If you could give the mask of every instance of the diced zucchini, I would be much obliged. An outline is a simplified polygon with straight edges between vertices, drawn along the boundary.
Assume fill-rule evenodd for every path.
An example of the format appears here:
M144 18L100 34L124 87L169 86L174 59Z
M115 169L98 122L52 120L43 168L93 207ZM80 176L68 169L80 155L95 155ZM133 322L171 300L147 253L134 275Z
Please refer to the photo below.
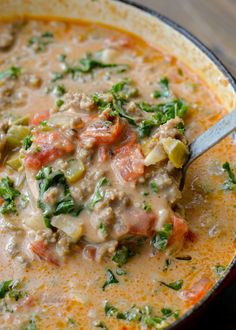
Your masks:
M14 125L10 127L6 135L6 146L11 149L13 149L17 147L20 147L23 139L29 134L30 134L30 128L27 126L18 125Z
M167 155L164 150L161 144L159 143L149 152L144 161L144 165L147 166L153 165L157 163L166 159L167 159Z
M65 176L68 182L68 183L72 184L79 180L84 175L85 171L85 167L83 163L80 159L73 159L68 161L68 166L65 171Z
M17 153L13 153L8 159L6 163L15 170L18 171L21 169L22 165L22 158L20 156L19 152L15 152Z
M186 145L181 141L170 137L166 138L163 138L161 141L164 149L169 159L174 166L174 167L178 168L182 168L188 157L189 152Z
M75 242L76 242L80 239L83 234L83 224L76 218L69 215L59 215L52 218L51 223L53 226L61 230L69 236Z

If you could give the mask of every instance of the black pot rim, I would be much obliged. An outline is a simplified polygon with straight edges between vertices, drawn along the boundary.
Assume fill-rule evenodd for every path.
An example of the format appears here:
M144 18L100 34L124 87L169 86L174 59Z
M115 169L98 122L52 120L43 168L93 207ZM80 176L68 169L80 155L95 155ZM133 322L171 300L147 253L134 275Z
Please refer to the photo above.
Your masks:
M163 22L184 36L189 40L203 52L217 67L223 74L225 76L235 92L236 92L236 80L229 71L214 53L206 46L196 37L191 33L180 25L165 16L154 10L145 6L145 5L138 4L132 0L114 0L135 7L155 17ZM191 308L178 319L165 329L168 330L175 330L176 327L181 325L186 322L189 317L198 312L206 306L216 293L223 289L224 285L232 273L234 268L236 268L236 254L235 256L222 277L221 277L207 294L195 305Z

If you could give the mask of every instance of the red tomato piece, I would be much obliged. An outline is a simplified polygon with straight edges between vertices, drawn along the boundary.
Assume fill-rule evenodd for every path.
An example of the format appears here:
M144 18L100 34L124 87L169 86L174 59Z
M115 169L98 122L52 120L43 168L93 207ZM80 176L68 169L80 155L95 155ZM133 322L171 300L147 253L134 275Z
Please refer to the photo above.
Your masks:
M184 219L181 218L174 215L172 219L173 225L173 232L169 240L169 245L171 245L176 242L183 242L185 236L188 232L188 227Z
M36 126L40 124L43 120L47 120L49 117L49 112L47 111L43 111L38 113L33 114L32 119L31 117L30 123L32 126Z
M203 298L210 289L212 287L212 283L209 278L205 277L202 277L199 281L192 285L192 287L188 290L183 291L181 295L184 300L186 300L186 306L189 307L196 304L199 301Z
M32 242L30 247L33 253L37 254L39 257L45 260L50 263L54 264L54 265L58 266L60 265L58 260L57 259L55 254L51 248L46 244L42 241L35 241L33 244Z
M119 153L124 146L132 146L136 143L137 139L137 133L130 127L128 127L125 131L122 137L122 140L118 145L113 148L113 153L115 153L115 154Z
M120 149L119 153L117 153L113 160L113 167L114 171L118 173L125 181L133 181L137 180L140 176L144 174L144 158L142 153L138 144L134 144L133 146L131 145L132 146L127 145Z
M95 143L96 145L103 144L108 144L108 145L112 144L117 141L121 134L123 129L123 124L120 118L116 116L113 123L107 120L104 120L98 119L92 122L81 135L81 140L88 138L93 138L95 139Z
M46 165L65 155L65 154L69 154L73 152L75 148L74 144L66 137L63 134L56 131L51 132L41 132L36 135L34 143L40 149L37 151L33 150L26 155L25 162L26 167L31 168L29 169L39 170L41 167Z

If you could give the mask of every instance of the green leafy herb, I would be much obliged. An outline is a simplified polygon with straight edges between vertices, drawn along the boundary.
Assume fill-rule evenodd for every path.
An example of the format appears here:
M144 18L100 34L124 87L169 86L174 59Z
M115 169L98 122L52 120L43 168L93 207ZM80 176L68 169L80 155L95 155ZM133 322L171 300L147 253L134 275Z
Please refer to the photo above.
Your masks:
M170 93L169 88L169 82L168 78L164 77L165 78L160 79L159 85L160 83L161 90L154 91L153 96L154 98L158 98L162 97L166 98L169 97Z
M133 85L131 81L127 79L125 79L113 85L111 89L111 93L117 98L121 100L128 101L129 99L138 95L138 89L134 86Z
M138 105L141 110L145 112L155 113L154 114L150 119L149 119L142 121L139 127L139 132L141 137L148 136L150 135L152 130L154 127L158 127L163 124L164 124L171 119L173 119L178 116L178 117L183 118L186 113L188 109L187 105L183 100L179 99L175 99L175 100L169 102L157 104L150 104L143 102L139 103Z
M9 67L7 70L3 71L0 72L0 80L2 80L8 78L12 79L16 79L20 76L21 72L21 68L19 67L11 66L13 67Z
M15 198L19 196L20 194L20 192L14 188L14 182L8 177L4 178L3 177L0 181L0 195L1 197L4 201L0 208L0 212L3 214L13 213L17 213L16 212Z
M1 299L5 298L8 293L9 297L17 301L23 297L24 297L26 293L21 290L19 290L19 286L20 282L17 280L8 280L0 283L0 299Z
M225 272L226 268L224 265L216 265L215 268L216 274L220 276Z
M183 285L183 280L177 280L177 281L169 283L168 284L162 281L160 283L165 286L174 290L177 291L181 289Z
M65 62L67 55L65 54L60 54L58 57L59 61L63 63L64 62Z
M146 202L148 201L144 201L143 204L143 209L147 212L151 212L152 210L152 208L150 204L148 203Z
M224 185L224 189L227 190L233 190L236 186L236 178L232 168L231 167L229 163L230 162L225 162L222 166L223 170L227 173L228 177L228 179L229 180L225 181Z
M107 229L105 224L101 222L99 226L99 231L104 235L108 234L107 233Z
M155 181L151 181L150 184L151 190L156 193L160 192L159 191L158 187Z
M133 117L129 116L125 111L123 107L123 101L119 99L114 99L113 102L113 108L112 115L116 115L124 118L127 119L127 120L131 125L136 126L137 126L136 121Z
M28 150L31 146L33 142L32 137L33 139L32 135L28 135L23 139L22 143L24 150Z
M108 329L104 321L98 321L100 322L95 322L94 325L94 327L99 328L101 328L103 330L108 330Z
M47 45L53 42L54 35L50 32L45 32L39 36L35 36L29 39L28 41L28 45L29 47L33 47L36 52L46 51L45 50Z
M67 321L69 325L74 326L76 326L76 322L72 317L68 317Z
M127 311L123 312L120 311L115 307L109 304L109 302L106 302L105 307L105 312L106 316L113 317L115 317L120 320L125 320L125 321L138 323L151 328L155 328L160 329L169 324L166 322L168 318L172 317L177 318L179 314L178 310L177 312L172 312L172 310L168 308L164 308L161 310L162 314L161 316L154 315L152 310L149 306L145 306L141 308L138 307L134 305Z
M123 244L123 246L117 249L112 258L113 261L118 264L119 268L120 267L127 263L131 257L132 258L136 253L133 251L132 251L125 246Z
M66 75L62 72L55 72L53 73L52 74L52 82L56 82L55 81L63 79L65 76Z
M112 284L115 284L119 283L119 282L113 273L109 268L107 271L107 279L103 286L102 287L103 291L104 291L106 287Z
M62 84L60 84L56 86L54 90L56 95L56 96L60 97L64 95L66 92L65 86Z
M62 214L70 214L77 217L83 208L81 205L76 205L74 200L70 192L70 190L65 177L64 173L60 171L53 172L51 167L43 167L36 176L36 178L39 182L39 195L38 206L43 212L46 227L50 227L50 220L52 216ZM45 193L49 188L54 187L58 187L58 186L62 187L64 192L62 197L57 201L55 205L51 205L46 203L43 198Z
M181 122L179 123L175 126L178 130L179 132L179 133L183 135L185 132L185 127L183 123Z
M65 102L61 99L58 99L56 103L57 107L60 108L64 103Z
M173 225L171 224L165 224L162 229L163 230L158 231L152 241L152 243L155 249L159 251L162 251L166 249L168 242L169 239L172 233Z
M97 183L95 188L95 192L94 193L90 199L89 204L88 202L87 206L90 210L94 210L93 209L96 203L103 200L104 196L104 192L101 189L101 188L109 183L108 179L106 177L102 177Z

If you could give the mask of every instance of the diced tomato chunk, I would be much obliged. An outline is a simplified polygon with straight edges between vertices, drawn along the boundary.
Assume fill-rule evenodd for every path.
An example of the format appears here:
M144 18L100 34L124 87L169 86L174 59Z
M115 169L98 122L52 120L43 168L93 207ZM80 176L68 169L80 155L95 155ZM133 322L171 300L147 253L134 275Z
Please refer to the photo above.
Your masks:
M26 155L25 162L25 166L31 169L38 170L43 166L47 165L59 158L64 156L65 154L69 154L73 152L75 148L74 144L70 140L70 139L66 137L61 133L56 131L50 132L41 132L36 135L34 143L40 150L33 150Z
M33 253L37 254L40 257L48 262L58 266L60 265L58 259L57 259L55 254L52 249L52 248L47 245L42 241L35 241L33 244L32 242L30 247Z
M42 123L43 120L47 120L49 117L49 112L47 111L41 111L43 112L36 113L33 115L30 121L30 123L32 126L36 126Z
M144 174L144 158L142 153L138 144L136 144L132 146L127 145L120 149L120 150L115 156L113 160L113 167L114 171L120 175L125 181L133 181L137 180L140 176Z
M124 132L121 138L121 142L112 149L113 153L117 154L118 153L120 152L122 148L126 146L130 146L130 147L134 145L137 141L137 133L129 126Z
M188 290L183 291L181 295L182 297L186 302L186 306L189 307L196 304L199 301L203 298L210 289L212 287L212 283L209 278L206 277L202 277L199 281L192 285L192 287Z
M4 202L4 200L1 196L0 199L0 207Z
M176 242L180 242L179 243L183 242L185 236L188 232L188 227L184 219L181 218L175 215L174 215L172 219L173 225L173 232L169 240L169 245L171 245Z
M112 122L108 120L97 119L90 124L86 129L80 136L81 140L88 138L93 138L95 139L95 143L96 145L103 144L110 145L117 141L121 134L123 129L123 124L120 118L119 117L115 117L114 122Z

